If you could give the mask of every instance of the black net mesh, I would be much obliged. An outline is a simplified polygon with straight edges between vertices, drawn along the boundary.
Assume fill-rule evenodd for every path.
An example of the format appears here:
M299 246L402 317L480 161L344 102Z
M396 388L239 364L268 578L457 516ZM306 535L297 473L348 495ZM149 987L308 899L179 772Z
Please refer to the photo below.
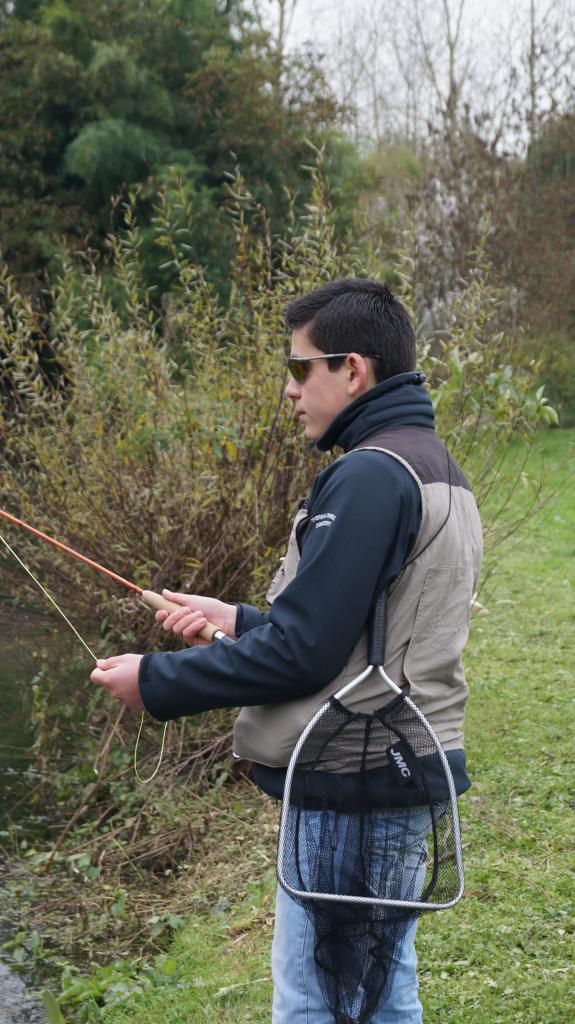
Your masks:
M315 957L318 979L326 1002L338 1024L363 1024L389 993L404 936L419 911L412 903L437 904L455 899L460 886L455 857L456 835L447 777L435 743L405 696L395 697L374 715L352 714L334 698L301 747L284 803L280 881L298 892L295 897L312 920L315 932ZM320 893L337 899L306 898L305 893ZM363 897L368 902L347 902L341 897ZM397 901L399 906L377 904L376 899Z

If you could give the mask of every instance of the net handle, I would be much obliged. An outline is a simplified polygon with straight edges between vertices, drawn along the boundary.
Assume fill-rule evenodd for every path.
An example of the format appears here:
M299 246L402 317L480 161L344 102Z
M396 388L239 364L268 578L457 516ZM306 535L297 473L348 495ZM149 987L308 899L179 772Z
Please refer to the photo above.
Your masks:
M385 661L386 632L387 622L387 595L384 589L378 598L368 626L368 661L373 666L383 666Z

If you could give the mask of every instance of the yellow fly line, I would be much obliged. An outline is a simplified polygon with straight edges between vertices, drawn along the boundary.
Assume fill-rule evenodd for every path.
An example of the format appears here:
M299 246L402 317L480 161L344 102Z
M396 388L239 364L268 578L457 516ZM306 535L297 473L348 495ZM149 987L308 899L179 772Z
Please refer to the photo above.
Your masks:
M39 588L48 600L59 613L93 659L97 663L98 659L76 628L52 596L6 540L0 532L0 540L8 551L25 571ZM135 776L140 783L148 785L156 776L162 763L168 722L164 724L161 746L158 762L153 772L148 778L144 779L138 774L137 757L140 739L146 714L142 712L140 723L135 745L133 763Z

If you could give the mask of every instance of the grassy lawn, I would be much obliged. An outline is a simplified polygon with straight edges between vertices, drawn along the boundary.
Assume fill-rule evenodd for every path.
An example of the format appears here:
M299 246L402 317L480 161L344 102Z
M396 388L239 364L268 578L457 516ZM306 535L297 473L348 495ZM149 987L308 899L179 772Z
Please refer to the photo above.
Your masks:
M454 910L426 917L421 923L418 943L422 997L426 1024L566 1024L574 1020L573 814L575 806L572 716L575 693L573 666L575 563L575 478L567 479L575 464L575 431L547 432L540 439L553 485L568 484L561 496L521 530L505 548L480 597L488 610L476 615L465 661L472 693L467 724L467 750L474 787L461 801L466 859L466 899ZM84 985L82 1005L72 996L61 1005L67 1020L104 1020L110 1024L194 1024L263 1024L270 1021L271 990L269 952L273 922L274 860L277 810L251 787L214 795L214 832L177 884L190 909L169 951L146 965L125 964L94 976L94 1001ZM109 1005L98 1008L97 992L105 993Z

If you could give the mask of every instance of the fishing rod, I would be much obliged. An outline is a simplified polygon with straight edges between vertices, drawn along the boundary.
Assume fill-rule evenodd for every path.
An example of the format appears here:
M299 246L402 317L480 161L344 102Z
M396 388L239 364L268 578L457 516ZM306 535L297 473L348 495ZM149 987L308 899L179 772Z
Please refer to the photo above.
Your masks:
M11 523L20 527L88 565L92 568L104 574L137 593L147 606L156 610L164 610L172 612L181 610L182 606L165 598L156 592L142 588L70 547L55 539L0 508L0 515ZM207 622L198 635L209 642L215 639L228 639L226 634L212 623Z

